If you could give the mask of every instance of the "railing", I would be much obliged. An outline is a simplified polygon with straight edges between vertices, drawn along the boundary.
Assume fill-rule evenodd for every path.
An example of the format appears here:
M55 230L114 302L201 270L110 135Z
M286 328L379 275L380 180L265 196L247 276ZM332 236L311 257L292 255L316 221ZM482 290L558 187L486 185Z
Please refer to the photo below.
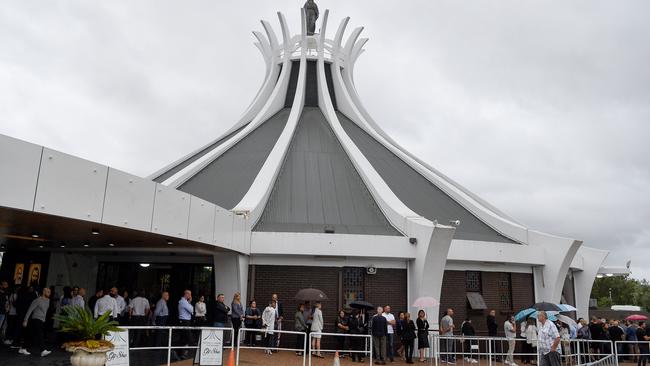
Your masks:
M236 365L238 366L240 361L240 349L263 349L271 351L281 351L279 350L289 351L302 352L302 365L305 366L306 362L307 336L306 332L279 330L271 330L252 328L240 328L239 331L238 338L240 341L245 340L245 336L246 332L250 332L271 335L269 342L272 342L272 345L251 346L249 345L241 344L237 347L236 358ZM299 349L297 348L285 348L276 346L273 336L276 334L294 334L298 336L303 336L303 347Z
M486 365L490 366L497 365L502 361L506 364L511 363L517 364L517 361L529 362L535 360L539 366L541 356L538 351L538 344L528 344L524 338L485 337L443 336L436 334L431 334L429 340L431 352L427 358L430 365L438 366L443 362L467 365ZM572 339L573 340L561 340L558 349L561 355L561 362L563 366L571 366L607 363L610 356L614 363L618 361L613 349L613 343L609 341Z
M650 349L650 341L616 341L614 344L614 352L616 356L617 362L622 362L620 361L626 358L631 358L635 362L640 357L646 356L646 360L650 361L650 355L646 354L641 354L639 345L645 344L648 349Z
M528 345L526 339L522 338L489 337L449 336L433 334L430 338L429 342L433 350L433 357L429 358L430 364L439 365L441 362L467 364L486 364L491 366L501 361L514 363L515 358L523 360L535 360L539 365L539 356L537 350L536 345Z
M368 354L369 362L370 366L372 366L373 360L373 348L372 339L371 335L367 334L357 334L335 333L329 333L316 332L312 333L309 333L308 361L308 365L311 366L312 364L312 352L315 350L312 350L312 339L317 339L314 337L318 335L320 336L339 337L350 338L350 340L357 338L364 338L364 350L342 349L320 349L316 351L327 353L337 353L335 352L344 353L360 353L364 355Z
M167 346L161 346L157 345L153 346L144 346L135 345L135 347L129 347L129 351L156 350L167 350L167 365L171 365L171 360L172 350L181 349L199 349L200 345L200 340L196 340L197 345L184 345L176 346L172 345L173 335L173 331L187 331L194 332L204 330L221 330L230 334L230 344L228 345L224 344L223 348L233 348L234 344L234 329L230 327L205 327L183 326L120 326L121 329L125 329L132 333L132 331L140 331L153 330L158 332L167 331ZM156 336L154 339L159 340L163 340ZM131 334L129 334L130 339Z
M618 362L615 356L616 355L609 355L604 358L600 360L592 362L585 364L588 366L614 366L618 365Z

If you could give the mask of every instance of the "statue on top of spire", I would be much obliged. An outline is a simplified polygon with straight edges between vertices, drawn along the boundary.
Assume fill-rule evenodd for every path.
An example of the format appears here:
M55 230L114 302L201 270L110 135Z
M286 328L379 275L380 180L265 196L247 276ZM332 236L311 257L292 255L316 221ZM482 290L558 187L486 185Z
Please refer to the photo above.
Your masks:
M307 0L303 7L305 11L307 28L307 35L315 35L316 21L319 16L319 12L317 4L312 0Z

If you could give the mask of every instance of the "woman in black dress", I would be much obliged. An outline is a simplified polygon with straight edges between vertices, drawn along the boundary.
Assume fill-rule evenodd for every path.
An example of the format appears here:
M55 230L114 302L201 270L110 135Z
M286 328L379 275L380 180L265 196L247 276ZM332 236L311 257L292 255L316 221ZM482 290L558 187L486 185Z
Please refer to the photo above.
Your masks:
M426 318L426 314L425 314L424 310L419 310L418 315L416 322L418 331L417 332L418 343L419 355L419 362L426 362L425 355L425 349L429 348L429 343L428 334L429 324Z
M403 325L403 329L401 335L402 345L403 343L406 362L408 364L413 364L412 358L414 349L414 341L416 337L416 329L415 325L411 319L410 313L404 313Z

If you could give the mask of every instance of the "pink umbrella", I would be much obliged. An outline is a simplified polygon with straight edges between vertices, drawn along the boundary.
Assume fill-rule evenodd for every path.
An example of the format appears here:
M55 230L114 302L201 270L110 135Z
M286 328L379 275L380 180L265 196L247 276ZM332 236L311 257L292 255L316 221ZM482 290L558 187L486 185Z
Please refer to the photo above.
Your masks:
M638 314L633 314L625 318L625 320L634 321L643 321L648 320L648 317L644 315Z
M412 306L420 309L425 308L429 308L434 307L440 305L439 301L432 297L427 297L421 297L415 300Z

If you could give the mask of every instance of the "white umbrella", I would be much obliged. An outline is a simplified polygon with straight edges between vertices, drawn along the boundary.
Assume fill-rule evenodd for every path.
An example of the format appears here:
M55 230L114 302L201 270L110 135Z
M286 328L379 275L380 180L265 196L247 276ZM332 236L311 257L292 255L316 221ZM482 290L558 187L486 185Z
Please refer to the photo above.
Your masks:
M427 296L425 297L421 297L415 300L412 306L420 309L425 308L429 308L434 307L440 305L440 302L436 299L432 297Z
M555 316L558 320L564 323L577 329L578 327L577 323L574 320L567 316L565 315L559 314Z

